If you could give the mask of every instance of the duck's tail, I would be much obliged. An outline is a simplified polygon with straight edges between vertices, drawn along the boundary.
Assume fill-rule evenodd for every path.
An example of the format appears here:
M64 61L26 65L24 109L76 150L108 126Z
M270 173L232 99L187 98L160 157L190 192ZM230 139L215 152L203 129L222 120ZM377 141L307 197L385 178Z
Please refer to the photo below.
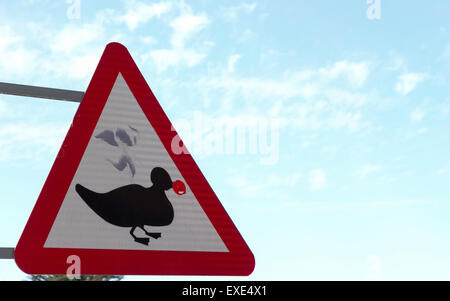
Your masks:
M91 208L95 199L98 199L99 195L99 193L92 191L80 184L76 184L75 189L76 191L83 200L84 200Z
M84 202L98 215L107 222L115 225L122 226L130 226L127 224L123 224L121 219L122 217L122 213L121 208L117 208L116 203L107 193L99 193L91 190L87 188L80 184L76 184L75 189Z

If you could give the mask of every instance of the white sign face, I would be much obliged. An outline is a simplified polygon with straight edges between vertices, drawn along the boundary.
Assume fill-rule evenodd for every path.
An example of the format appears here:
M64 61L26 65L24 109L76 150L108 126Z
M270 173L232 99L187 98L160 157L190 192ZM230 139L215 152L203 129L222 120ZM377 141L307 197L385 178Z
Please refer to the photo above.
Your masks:
M228 252L227 248L214 228L167 152L155 131L140 107L120 72L100 117L53 225L43 248L106 249ZM115 221L112 217L108 220L108 214L102 211L101 206L108 206L108 201L115 202L119 199L121 204L134 203L133 194L128 195L122 191L144 191L153 185L150 176L155 166L165 170L173 181L179 180L186 184L186 194L177 195L172 188L164 191L173 208L174 218L168 225L160 226L143 225L145 230L153 235L147 235L141 227L118 226L122 221ZM102 195L89 204L86 195Z

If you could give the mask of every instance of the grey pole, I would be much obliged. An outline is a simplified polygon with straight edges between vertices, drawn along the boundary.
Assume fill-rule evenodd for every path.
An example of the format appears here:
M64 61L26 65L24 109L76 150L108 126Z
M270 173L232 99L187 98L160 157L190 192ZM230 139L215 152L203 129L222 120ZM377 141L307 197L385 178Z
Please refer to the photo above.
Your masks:
M84 96L84 92L79 91L59 89L43 87L26 85L15 84L9 83L0 82L0 94L7 94L11 95L31 97L58 100L76 102L81 102Z
M4 248L0 248L0 259L14 259L14 248L8 248L2 247Z
M81 102L84 96L84 92L79 91L59 89L43 87L26 85L8 83L0 82L0 94L4 94L20 96L39 98L58 100L65 101L77 102ZM0 247L0 259L14 259L14 248Z

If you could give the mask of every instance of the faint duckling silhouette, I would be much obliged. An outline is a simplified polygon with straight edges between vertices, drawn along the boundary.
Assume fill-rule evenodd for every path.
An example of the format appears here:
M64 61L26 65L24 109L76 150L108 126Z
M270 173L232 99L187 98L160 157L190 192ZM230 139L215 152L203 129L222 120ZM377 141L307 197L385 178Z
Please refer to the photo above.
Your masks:
M120 187L105 193L94 192L80 184L76 184L75 190L87 205L98 215L104 220L109 223L121 227L131 227L130 233L136 242L147 245L149 244L149 238L137 237L134 233L136 228L142 229L146 235L156 239L161 237L161 232L148 232L143 226L166 226L171 224L174 218L174 210L172 205L166 195L166 191L173 188L175 193L179 195L186 193L186 187L184 183L178 180L172 183L170 176L166 170L160 167L155 167L151 172L150 178L153 185L147 188L137 184L132 184Z
M134 161L129 153L129 148L134 146L138 143L139 131L135 128L128 124L129 129L117 128L115 132L109 130L105 130L94 136L112 146L120 148L121 152L121 156L117 162L110 159L105 159L109 162L119 171L123 171L128 165L130 172L131 176L130 183L136 172L136 169Z

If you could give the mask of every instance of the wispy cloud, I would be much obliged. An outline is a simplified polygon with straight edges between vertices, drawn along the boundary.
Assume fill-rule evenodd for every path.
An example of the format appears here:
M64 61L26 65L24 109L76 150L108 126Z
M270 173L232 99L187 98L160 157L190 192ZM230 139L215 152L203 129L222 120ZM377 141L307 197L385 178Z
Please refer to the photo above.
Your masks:
M439 56L438 61L443 62L449 64L450 64L450 43L446 45L441 55Z
M263 191L264 186L259 184L253 184L248 181L248 179L241 175L237 175L230 177L228 180L230 184L239 189L240 192L247 196L255 196L262 191Z
M190 8L184 10L181 15L175 19L170 24L173 30L173 33L171 37L171 43L174 48L185 48L185 42L194 34L198 32L204 28L210 21L206 14L194 14Z
M104 33L104 29L101 24L93 23L87 23L80 25L70 24L64 27L60 30L54 35L50 44L50 49L54 52L68 54L72 54L74 51L79 50L80 47L84 47L94 41L99 39Z
M192 38L196 34L205 28L210 22L209 18L205 13L195 14L190 6L183 4L180 9L181 14L170 22L170 26L172 29L172 34L170 38L170 42L171 48L161 49L151 51L146 55L144 55L144 59L150 57L156 65L159 71L163 71L172 66L185 65L189 67L197 65L206 55L205 51L208 47L208 43L201 45L202 50L197 49L199 48L186 47L186 42Z
M274 187L293 187L297 185L302 176L301 172L296 172L292 174L285 174L287 173L281 174L273 173L268 176L267 181L267 185Z
M0 161L5 161L9 162L14 161L18 161L22 159L31 159L43 155L53 154L56 153L60 145L67 130L67 126L63 126L54 124L38 124L26 122L16 122L13 124L0 124Z
M325 68L320 68L318 72L319 75L322 80L334 80L342 76L346 77L350 84L356 87L361 87L365 82L369 73L369 64L366 62L357 62L341 61L337 61L333 66Z
M424 73L406 73L401 75L397 78L397 82L395 86L396 91L400 94L400 95L405 96L414 90L417 86L419 84L424 81L427 77L428 76Z
M302 210L337 210L356 209L375 208L396 207L416 205L430 204L430 201L417 200L411 199L406 199L402 200L373 201L347 202L324 201L312 202L301 202L297 201L281 202L276 204L279 210L281 208L286 208Z
M248 14L254 12L257 6L256 2L252 3L242 3L236 6L227 7L221 9L221 12L224 18L228 20L236 20L239 15L239 14L243 13Z
M406 133L405 138L407 140L411 139L424 134L428 132L428 128L426 127L422 127L420 128L410 132Z
M267 197L267 192L268 190L272 192L277 191L282 191L296 187L298 187L300 181L303 176L301 172L295 172L291 173L287 172L283 173L276 172L272 172L266 176L261 177L258 181L254 177L250 178L245 177L237 171L231 172L229 170L228 183L237 189L241 193L246 196L253 197L260 197L264 196Z
M108 40L105 31L106 24L101 19L96 19L91 23L87 23L80 25L68 24L57 31L53 32L50 44L49 43L50 52L47 57L40 60L39 63L43 70L59 77L65 77L79 79L87 79L92 75L97 65L106 42Z
M362 166L358 172L357 173L359 177L364 178L373 173L377 172L381 170L381 166L377 165L369 164L365 164L367 165Z
M99 11L90 19L83 19L83 22L75 23L68 22L61 27L45 27L41 24L37 24L30 27L35 33L32 38L25 38L26 34L18 31L10 26L0 26L0 73L8 74L9 78L20 76L32 77L38 72L42 78L48 79L61 77L87 80L94 71L104 47L110 40L129 39L119 31L110 31L111 26L123 24L133 31L152 19L159 19L170 13L170 18L163 20L163 24L169 25L173 32L168 41L172 48L160 49L140 56L145 58L152 57L159 70L165 70L168 66L181 65L191 67L199 63L206 55L206 51L212 45L205 43L206 47L186 47L186 43L196 34L209 24L210 20L207 15L194 13L191 7L183 2L175 3L163 1L149 4L144 2L132 1L126 3L125 11L122 13L114 9L104 9ZM155 37L138 35L139 40L147 44L155 44ZM39 39L39 43L32 48L28 46L34 42L33 38ZM178 16L172 17L178 11ZM44 73L47 77L42 77Z
M436 174L439 175L443 175L449 173L450 169L450 164L446 164L436 171Z
M8 25L0 26L0 74L10 77L23 77L30 73L35 68L38 57L38 52L30 48L25 44L26 39L14 31L12 27Z
M163 15L168 13L173 7L173 3L163 1L163 2L152 3L150 4L144 2L134 1L126 1L126 13L122 15L116 17L117 22L124 22L132 32L139 26L144 24L153 18L159 18Z
M107 40L104 28L103 20L96 19L91 23L85 23L80 25L76 25L69 23L61 27L48 29L38 24L30 24L31 30L35 32L33 36L28 36L23 32L8 26L0 27L0 73L5 73L10 81L19 76L22 81L27 78L39 78L40 81L49 82L53 82L52 79L63 77L70 79L87 79L93 72L100 57L102 51ZM40 43L35 43L37 38Z
M411 112L410 117L411 121L416 122L421 122L425 115L425 112L423 110L419 109L415 109L415 110Z
M192 67L196 65L205 58L206 54L193 49L183 49L162 49L151 51L150 55L159 71L161 72L166 70L172 66L178 66L182 64L188 67Z
M208 77L199 80L199 85L214 89L225 89L230 93L241 93L248 98L251 97L256 100L267 99L275 99L282 100L297 97L302 97L309 98L319 94L324 86L328 85L332 82L344 78L348 84L360 87L365 81L369 73L368 62L356 62L340 61L331 66L319 68L315 70L306 70L290 72L286 72L283 76L276 79L253 77L255 78L248 78L233 76L226 74L216 77ZM353 94L348 90L327 87L326 93L338 102L355 103L359 106L365 101L362 94Z
M238 106L241 111L258 111L265 115L282 120L282 126L290 125L300 129L345 128L351 131L357 131L366 125L359 110L368 104L373 97L367 92L360 92L354 89L359 89L369 75L370 62L360 62L340 61L332 65L308 70L287 71L276 78L260 77L244 77L230 72L234 67L235 57L229 57L221 72L216 76L209 76L198 79L196 86L206 95L221 95L217 101L222 102L222 109L231 110Z
M235 55L231 55L228 60L227 71L231 73L233 73L235 69L235 66L237 62L241 57L241 55L237 54L233 54Z
M319 190L325 187L326 181L325 171L322 169L315 169L310 172L309 177L310 188L313 190Z
M400 56L400 55L396 53L391 51L389 54L389 57L384 65L384 69L388 71L395 72L393 71L405 70L407 66L406 62L403 56Z

